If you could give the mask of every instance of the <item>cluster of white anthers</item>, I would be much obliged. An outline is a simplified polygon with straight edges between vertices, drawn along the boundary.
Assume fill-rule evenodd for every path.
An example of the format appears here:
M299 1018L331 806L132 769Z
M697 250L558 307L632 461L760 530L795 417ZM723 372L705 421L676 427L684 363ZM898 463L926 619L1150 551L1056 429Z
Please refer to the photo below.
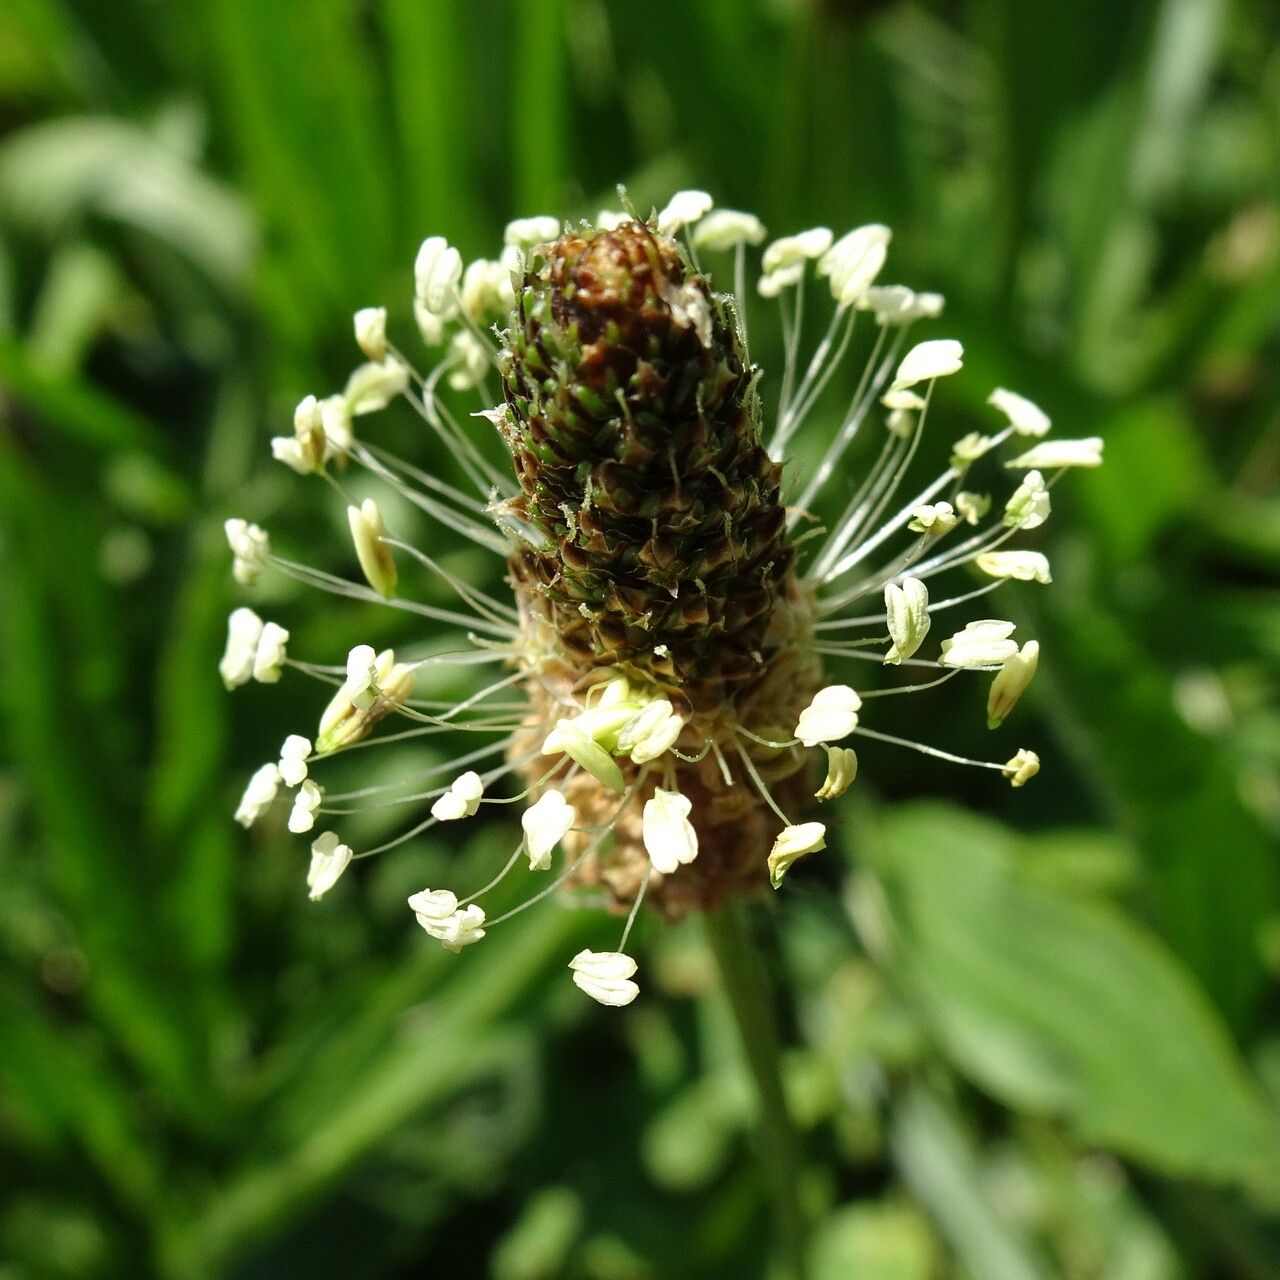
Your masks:
M956 440L947 469L904 502L898 494L922 437L934 382L962 369L962 345L948 338L906 345L913 323L940 315L942 297L876 282L891 238L888 228L871 224L837 239L824 227L777 239L764 248L758 294L781 305L786 357L768 449L778 459L844 362L861 316L873 324L870 353L823 457L788 503L792 524L803 520L877 406L883 406L881 449L854 486L840 476L848 501L801 565L802 584L816 600L816 649L826 658L933 669L928 681L857 692L847 683L825 686L802 713L791 740L768 747L824 750L828 769L818 799L840 796L856 777L857 756L843 741L858 736L1001 772L1019 788L1039 770L1038 756L1024 748L1005 763L966 760L861 724L865 699L929 688L963 671L993 672L987 708L989 728L999 727L1035 674L1039 646L1014 640L1010 621L974 620L941 642L937 659L919 656L935 616L984 594L1007 579L1048 584L1050 566L1042 554L1005 545L1048 518L1051 487L1066 468L1100 465L1100 439L1044 440L1051 422L1035 404L1003 388L990 393L994 427ZM523 645L515 608L463 581L427 554L389 535L374 499L347 508L356 556L368 586L274 555L265 531L240 519L225 524L237 582L250 585L267 566L331 592L391 606L458 629L467 642L398 663L393 652L353 648L344 669L287 659L287 631L243 608L232 613L220 671L228 686L277 679L284 664L337 685L312 741L295 734L251 777L235 816L251 825L285 786L295 789L288 827L298 833L376 790L392 791L391 804L430 804L430 816L380 846L355 853L330 829L313 839L307 882L313 899L330 889L351 861L395 846L436 824L466 820L484 804L512 801L487 792L532 762L507 750L526 716L522 671L505 675L453 705L413 697L415 673L424 666L514 665ZM562 234L558 220L541 216L510 223L500 257L468 263L440 237L425 241L415 263L413 311L422 340L438 354L425 377L388 341L386 310L368 307L355 315L355 339L366 357L339 394L300 402L291 435L272 441L274 456L300 473L322 473L337 489L357 465L456 533L505 558L527 531L497 513L516 485L477 445L474 429L438 391L443 378L455 393L479 391L478 419L501 420L490 385L496 358L495 330L509 315L524 254ZM668 875L699 854L690 799L670 787L684 721L667 699L604 672L579 706L569 707L540 746L554 761L522 817L522 840L493 881L463 900L448 890L423 889L408 901L424 931L453 951L475 942L522 907L489 921L477 900L513 870L523 852L534 875L550 872L556 846L579 831L573 860L523 904L546 897L596 851L645 779L659 783L642 810L642 833L653 871ZM464 770L450 782L422 790L423 774L385 788L330 795L308 773L322 758L356 745L389 713L411 724L395 738L471 732L485 742L437 772ZM683 238L692 263L727 255L744 344L748 328L747 251L764 243L765 227L752 214L715 209L706 193L686 190L655 217L658 232ZM361 439L352 424L398 398L406 401L457 457L476 492L471 495ZM605 1005L626 1005L636 996L635 961L623 952L642 892L615 952L582 951L569 965L579 988ZM822 822L794 823L780 811L744 753L754 783L785 825L767 861L775 888L794 860L825 845ZM1015 436L1029 443L1004 465L1020 473L1020 482L989 523L993 498L964 486L973 464ZM558 786L581 769L620 795L613 820L587 827ZM458 595L460 612L399 597L395 551L444 580ZM806 286L815 275L828 289L835 306L808 362L800 358ZM951 570L970 570L981 583L934 600L926 583ZM622 757L644 767L629 788L617 763ZM605 211L593 225L611 230L630 215ZM883 610L857 611L867 597L883 600Z

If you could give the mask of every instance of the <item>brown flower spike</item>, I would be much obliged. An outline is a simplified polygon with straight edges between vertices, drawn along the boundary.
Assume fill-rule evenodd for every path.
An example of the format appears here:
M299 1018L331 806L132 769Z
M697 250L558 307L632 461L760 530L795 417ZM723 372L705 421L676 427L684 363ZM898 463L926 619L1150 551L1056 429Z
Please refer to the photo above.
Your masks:
M633 220L611 230L566 234L538 252L526 270L500 360L507 411L500 424L522 490L510 508L543 536L536 545L522 545L509 560L524 630L544 637L526 657L534 716L512 750L516 759L545 736L552 722L595 684L621 675L667 700L688 720L678 744L694 755L705 741L717 746L696 762L670 757L664 771L626 762L622 772L634 793L610 850L586 868L621 905L633 901L649 867L638 816L659 783L690 798L699 852L696 861L650 884L650 899L672 916L764 885L766 856L780 825L744 775L741 749L797 804L806 771L804 757L734 734L738 725L767 740L784 741L819 680L806 606L795 583L780 490L781 471L762 443L760 402L729 305L688 263L674 241ZM603 822L617 798L587 773L569 784L570 798L581 811Z

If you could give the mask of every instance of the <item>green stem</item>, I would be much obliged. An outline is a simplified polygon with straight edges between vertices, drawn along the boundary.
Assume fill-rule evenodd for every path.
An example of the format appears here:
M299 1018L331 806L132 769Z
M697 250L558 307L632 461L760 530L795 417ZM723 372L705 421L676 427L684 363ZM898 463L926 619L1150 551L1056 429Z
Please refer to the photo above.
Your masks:
M802 1164L800 1139L786 1101L781 1072L781 1049L772 984L760 954L749 935L742 906L732 900L705 919L705 931L719 969L725 993L731 1008L759 1102L759 1154L774 1216L779 1247L786 1260L788 1280L804 1280L807 1275L807 1225L798 1194Z

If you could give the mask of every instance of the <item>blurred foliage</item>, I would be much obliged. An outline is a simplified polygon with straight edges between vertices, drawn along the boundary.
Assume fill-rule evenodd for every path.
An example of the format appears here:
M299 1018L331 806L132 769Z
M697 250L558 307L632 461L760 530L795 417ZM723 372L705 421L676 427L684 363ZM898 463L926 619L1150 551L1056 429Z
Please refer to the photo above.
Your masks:
M340 530L313 506L314 490L263 464L265 438L302 393L337 386L351 362L350 311L374 300L403 311L411 255L424 234L445 234L469 256L491 252L509 215L594 212L623 180L640 208L694 184L782 229L883 220L895 227L894 276L943 291L972 376L942 399L961 422L997 382L1032 395L1073 435L1103 434L1108 466L1064 491L1050 546L1058 583L1010 605L1045 641L1040 682L1019 730L1047 761L1037 785L1017 793L885 751L868 760L838 849L798 871L758 925L788 1011L787 1087L806 1131L815 1280L1154 1280L1280 1276L1280 1038L1275 1017L1280 908L1280 10L1265 0L971 1L669 0L205 0L9 0L0 10L0 1189L0 1277L490 1274L498 1280L767 1275L763 1187L750 1145L752 1098L698 930L643 929L650 990L621 1017L585 1007L563 978L563 956L612 934L606 921L548 908L460 963L422 946L401 904L437 869L483 877L485 829L458 851L426 839L308 907L297 849L278 828L243 838L228 816L245 774L315 709L290 687L226 697L213 671L231 592L219 521L240 513L279 529L342 563ZM338 654L375 620L278 586L267 599L308 653ZM980 720L972 696L929 701L932 740L964 750ZM434 761L421 752L368 764L362 776Z

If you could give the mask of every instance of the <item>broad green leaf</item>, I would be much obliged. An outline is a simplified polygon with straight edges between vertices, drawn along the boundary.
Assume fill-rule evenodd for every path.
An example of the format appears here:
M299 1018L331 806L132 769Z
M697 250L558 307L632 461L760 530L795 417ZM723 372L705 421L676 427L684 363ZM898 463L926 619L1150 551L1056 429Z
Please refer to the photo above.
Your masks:
M1047 660L1041 664L1039 689L1105 803L1143 853L1156 924L1237 1029L1250 1025L1264 981L1257 947L1261 926L1280 904L1274 841L1240 799L1240 782L1234 767L1213 741L1193 730L1175 710L1167 677L1122 625L1064 583L1061 589L1034 598Z
M1141 403L1109 416L1106 427L1106 464L1079 486L1078 504L1111 563L1125 564L1149 551L1155 539L1173 522L1185 519L1186 511L1196 509L1203 500L1213 470L1185 412L1175 400L1158 400Z
M1095 903L1058 895L1018 874L1016 842L1003 828L945 806L924 803L886 816L869 859L884 893L888 923L888 961L916 999L950 1058L974 1080L1013 1107L1059 1115L1086 1142L1113 1148L1166 1171L1274 1191L1280 1184L1280 1134L1217 1018L1191 979L1157 941L1116 913Z

